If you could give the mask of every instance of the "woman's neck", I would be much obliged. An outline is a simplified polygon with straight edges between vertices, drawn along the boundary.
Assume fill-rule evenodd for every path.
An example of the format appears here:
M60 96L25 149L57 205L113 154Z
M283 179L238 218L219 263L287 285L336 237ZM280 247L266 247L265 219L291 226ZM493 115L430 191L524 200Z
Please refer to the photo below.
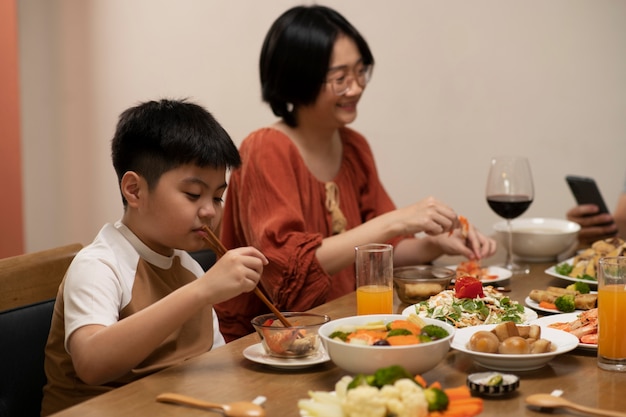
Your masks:
M302 125L295 127L288 126L283 122L279 122L274 126L279 130L286 134L298 149L302 158L310 171L319 180L325 182L333 180L339 171L341 164L343 150L340 135L338 129L321 129L317 127Z

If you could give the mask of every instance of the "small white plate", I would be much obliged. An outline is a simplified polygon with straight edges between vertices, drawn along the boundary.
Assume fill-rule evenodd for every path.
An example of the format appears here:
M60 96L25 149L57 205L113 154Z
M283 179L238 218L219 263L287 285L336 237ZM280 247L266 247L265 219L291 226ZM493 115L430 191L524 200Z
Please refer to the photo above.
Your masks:
M257 343L246 348L243 352L244 357L254 362L282 369L297 369L310 367L319 364L330 361L330 358L321 344L318 352L311 356L303 358L284 359L271 356L266 353L261 343Z
M509 279L512 275L512 272L507 269L501 267L495 266L487 266L487 271L489 275L495 275L496 277L492 279L481 279L482 285L487 285ZM447 268L451 269L456 271L458 265L451 266L447 266ZM453 277L453 282L455 280Z
M572 265L574 260L574 256L549 268L544 271L546 274L562 279L569 281L576 282L582 282L586 283L592 287L597 286L597 281L584 279L575 278L560 274L556 272L556 266L565 263Z
M541 307L537 302L533 300L529 297L526 297L525 301L525 305L533 309L534 310L552 314L561 314L563 313L556 309L549 309ZM580 313L584 311L585 310L580 310L576 309L573 313L579 314ZM597 294L596 290L589 293L596 294Z
M549 325L555 323L566 323L574 321L581 312L574 312L572 313L563 313L554 315L546 316L535 320L530 324L536 324L542 327L542 330ZM597 350L597 344L589 344L583 343L579 341L578 347L584 349L593 350Z
M471 337L475 332L483 330L491 331L496 325L480 325L478 326L468 327L457 330L451 345L452 348L470 355L476 363L486 368L501 371L526 371L538 369L544 366L555 357L561 354L575 349L578 345L579 341L577 337L564 331L550 328L542 327L542 338L549 340L556 346L556 350L552 352L535 354L505 354L476 352L468 349L467 345Z

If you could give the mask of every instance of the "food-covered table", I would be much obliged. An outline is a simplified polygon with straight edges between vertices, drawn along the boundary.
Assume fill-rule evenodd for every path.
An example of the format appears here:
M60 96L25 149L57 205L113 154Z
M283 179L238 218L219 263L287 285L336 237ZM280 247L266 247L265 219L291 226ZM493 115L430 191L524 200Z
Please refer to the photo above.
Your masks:
M152 375L59 413L58 417L163 416L206 416L207 411L155 402L155 397L162 392L175 392L214 402L228 402L250 400L260 395L267 397L265 408L269 417L299 416L298 399L306 398L309 390L333 391L335 382L347 373L328 362L298 369L282 369L250 361L244 357L243 350L259 342L256 334L252 334L186 362ZM523 399L532 393L549 393L556 389L562 390L564 398L589 406L621 411L626 410L626 373L614 373L601 370L596 365L596 354L594 350L577 349L556 358L540 370L517 372L521 379L519 390L509 396L485 399L483 416L539 416L547 414L528 408ZM435 368L422 376L429 382L438 381L446 388L465 384L468 373L486 371L463 353L451 349L446 359ZM545 274L544 270L554 264L531 264L530 275L512 277L509 281L499 282L498 285L510 287L510 298L523 303L531 290L551 285L564 286L569 282ZM336 318L354 315L356 311L355 294L350 294L311 310ZM393 307L400 313L408 306L397 301Z

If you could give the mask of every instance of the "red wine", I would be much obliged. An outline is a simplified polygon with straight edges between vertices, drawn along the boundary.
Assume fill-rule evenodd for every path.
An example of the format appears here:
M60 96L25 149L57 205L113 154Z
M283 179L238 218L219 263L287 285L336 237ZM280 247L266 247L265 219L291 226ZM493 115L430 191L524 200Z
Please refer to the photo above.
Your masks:
M487 201L491 209L500 216L506 219L512 219L519 216L525 212L533 201L528 195L493 195L487 197Z

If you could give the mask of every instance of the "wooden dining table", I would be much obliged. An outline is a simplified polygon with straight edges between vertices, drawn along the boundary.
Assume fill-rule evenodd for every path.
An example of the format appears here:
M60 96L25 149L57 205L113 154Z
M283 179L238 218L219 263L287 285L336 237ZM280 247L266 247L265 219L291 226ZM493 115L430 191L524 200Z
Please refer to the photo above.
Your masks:
M243 350L259 342L257 334L251 334L181 364L161 371L65 410L54 415L58 417L69 417L204 416L213 414L204 410L157 402L157 395L164 392L179 393L207 401L222 403L251 400L258 396L267 397L264 405L268 417L299 416L298 400L307 398L310 390L333 391L336 382L347 373L330 361L299 369L282 369L251 361L244 357ZM626 411L626 373L601 370L596 364L596 351L578 348L570 352L559 355L539 370L515 372L520 378L520 387L514 393L499 397L485 397L482 416L543 416L547 412L526 406L525 397L536 393L550 393L554 390L562 390L562 397L587 406L619 411ZM469 374L488 370L476 364L467 354L451 349L446 358L433 369L422 375L428 382L439 381L444 388L464 385ZM496 285L508 287L511 299L523 303L532 289L542 289L550 285L565 287L572 282L547 275L544 271L556 262L531 264L530 274L515 276ZM326 314L334 318L356 315L356 295L352 293L310 310ZM395 299L394 310L401 313L407 306Z

